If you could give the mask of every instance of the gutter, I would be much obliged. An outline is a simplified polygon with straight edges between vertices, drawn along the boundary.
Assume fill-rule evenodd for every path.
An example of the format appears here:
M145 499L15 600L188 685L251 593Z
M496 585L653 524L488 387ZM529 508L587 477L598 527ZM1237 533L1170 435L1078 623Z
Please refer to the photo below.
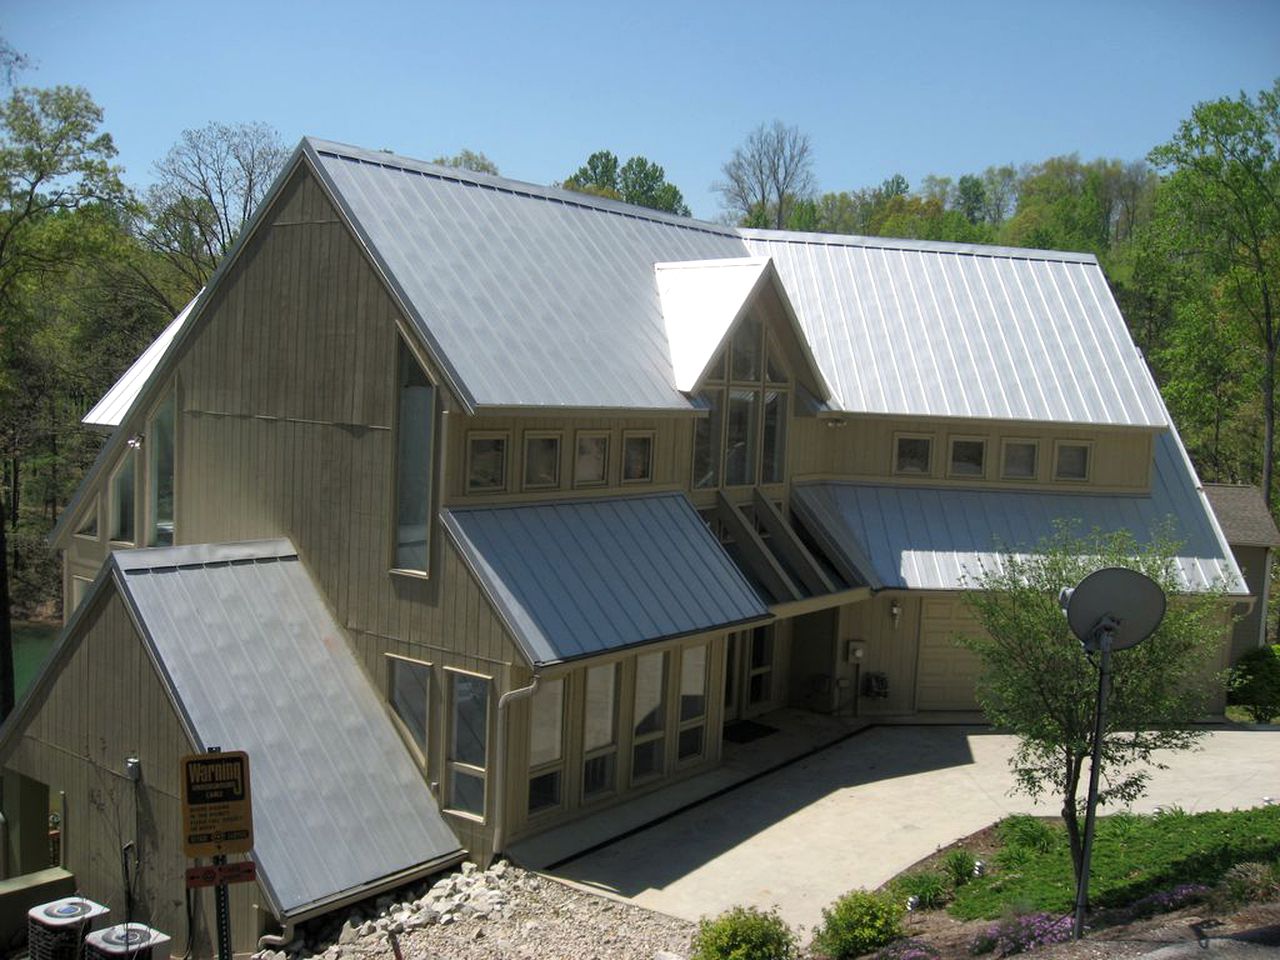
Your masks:
M496 751L498 760L494 780L495 807L492 852L495 856L501 851L505 838L505 815L507 805L505 795L505 776L507 764L506 748L507 718L506 709L511 702L530 698L539 689L541 678L540 673L535 673L530 684L526 687L510 690L500 697L498 703L498 723Z

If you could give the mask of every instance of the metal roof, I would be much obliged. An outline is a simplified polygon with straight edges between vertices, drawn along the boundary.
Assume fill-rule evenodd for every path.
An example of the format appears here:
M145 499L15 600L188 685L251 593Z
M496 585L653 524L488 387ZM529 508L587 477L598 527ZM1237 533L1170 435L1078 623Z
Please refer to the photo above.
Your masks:
M118 426L159 365L169 347L185 323L199 297L199 292L139 356L95 405L82 418L82 422L88 425L114 428Z
M1165 432L1156 439L1155 473L1150 495L1141 496L879 485L824 481L795 487L791 504L807 527L817 527L824 535L824 544L849 544L862 555L849 561L869 564L868 580L883 588L946 590L965 589L965 578L998 564L1001 551L1032 553L1038 542L1053 535L1056 521L1078 521L1083 532L1129 530L1141 544L1166 522L1172 523L1172 535L1182 543L1177 563L1184 586L1192 591L1225 582L1234 593L1246 592L1241 574L1209 511L1175 435Z
M443 510L441 518L531 665L550 664L768 617L769 611L683 494L673 493L586 501Z
M772 257L824 376L833 391L832 405L848 412L1157 427L1168 423L1157 391L1132 340L1095 258L1089 255L889 239L740 230L752 255Z
M527 406L690 410L688 400L676 389L654 274L656 262L745 256L744 244L735 231L583 195L440 167L392 155L316 140L307 140L309 154L463 400L473 406Z
M1253 485L1237 484L1204 484L1204 491L1223 530L1228 543L1237 546L1280 547L1280 533L1258 487Z
M290 541L277 540L237 544L173 547L114 552L111 560L119 587L198 746L245 750L250 755L254 797L255 861L273 909L282 919L374 886L403 872L454 859L462 852L457 838L444 822L422 776Z

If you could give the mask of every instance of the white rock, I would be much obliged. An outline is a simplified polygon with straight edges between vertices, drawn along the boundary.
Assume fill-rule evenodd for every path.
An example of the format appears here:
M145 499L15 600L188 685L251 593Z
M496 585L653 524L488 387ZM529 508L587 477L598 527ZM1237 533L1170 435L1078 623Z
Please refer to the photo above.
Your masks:
M661 950L654 954L653 960L683 960L683 958L678 955L665 950Z
M469 861L464 861L461 866L462 876L469 876L477 870L476 864Z
M338 943L341 945L346 945L354 943L360 937L360 932L358 928L353 925L352 921L348 920L343 925L339 937Z

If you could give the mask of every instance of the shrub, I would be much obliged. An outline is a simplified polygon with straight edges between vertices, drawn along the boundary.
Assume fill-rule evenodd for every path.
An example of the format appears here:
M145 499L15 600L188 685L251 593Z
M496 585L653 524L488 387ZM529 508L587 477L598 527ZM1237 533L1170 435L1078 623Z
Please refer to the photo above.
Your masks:
M971 852L962 848L957 848L947 853L942 861L943 871L950 880L953 887L958 887L964 885L975 876L976 859Z
M940 952L925 941L914 939L897 940L885 947L871 956L871 960L939 960Z
M788 925L775 910L763 912L753 907L736 906L713 919L702 918L693 937L691 960L793 960L797 955L797 938Z
M1181 884L1170 889L1155 892L1141 898L1132 904L1131 908L1136 916L1144 917L1172 911L1203 900L1210 891L1204 884Z
M830 907L822 909L823 921L814 934L813 947L822 955L838 960L857 956L884 946L902 935L901 923L905 910L904 906L884 895L856 889L837 899Z
M1047 853L1054 847L1057 838L1054 829L1042 820L1030 815L1013 815L1002 820L997 827L997 832L1000 839L1007 847L1021 848L1030 852Z
M1269 723L1280 714L1280 645L1272 645L1249 651L1241 656L1231 671L1229 686L1229 698L1232 703L1241 706L1256 723Z
M904 874L895 879L891 886L891 892L895 898L905 903L908 898L916 897L918 909L931 910L940 908L946 902L948 891L947 881L942 874L932 871L921 871L914 873Z
M1034 913L1010 918L994 924L978 935L970 945L970 953L976 955L994 952L1003 957L1025 952L1047 945L1065 942L1072 938L1072 916L1061 916L1045 913Z
M1270 900L1280 896L1280 863L1270 865L1258 862L1243 862L1229 868L1224 872L1215 897L1231 905Z

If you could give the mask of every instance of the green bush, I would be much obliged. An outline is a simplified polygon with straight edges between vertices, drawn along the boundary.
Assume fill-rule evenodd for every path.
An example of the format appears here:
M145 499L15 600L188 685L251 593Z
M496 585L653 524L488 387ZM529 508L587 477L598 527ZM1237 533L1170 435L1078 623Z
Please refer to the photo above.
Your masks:
M1242 862L1227 868L1215 893L1215 900L1230 906L1267 901L1280 897L1280 862L1270 865L1258 862Z
M1231 703L1241 706L1256 723L1269 723L1280 714L1280 645L1272 645L1249 651L1241 656L1232 669L1229 686L1229 698Z
M848 893L838 899L829 907L822 909L823 921L814 934L813 947L819 954L837 960L855 957L884 946L902 936L902 919L905 912L905 906L883 894L857 890Z
M797 937L775 910L763 912L753 907L736 906L713 919L702 918L693 938L691 960L793 960L797 955Z
M905 903L908 898L914 896L917 900L917 908L924 910L939 909L946 901L948 893L947 879L940 873L932 871L921 871L899 875L891 885L891 891L895 899Z
M977 860L971 852L962 848L957 848L947 853L942 861L943 872L949 879L953 887L959 887L973 879Z
M1006 818L997 825L997 833L1000 840L1008 847L1013 847L1036 853L1047 853L1054 847L1057 836L1055 830L1045 821L1029 815L1014 815Z

